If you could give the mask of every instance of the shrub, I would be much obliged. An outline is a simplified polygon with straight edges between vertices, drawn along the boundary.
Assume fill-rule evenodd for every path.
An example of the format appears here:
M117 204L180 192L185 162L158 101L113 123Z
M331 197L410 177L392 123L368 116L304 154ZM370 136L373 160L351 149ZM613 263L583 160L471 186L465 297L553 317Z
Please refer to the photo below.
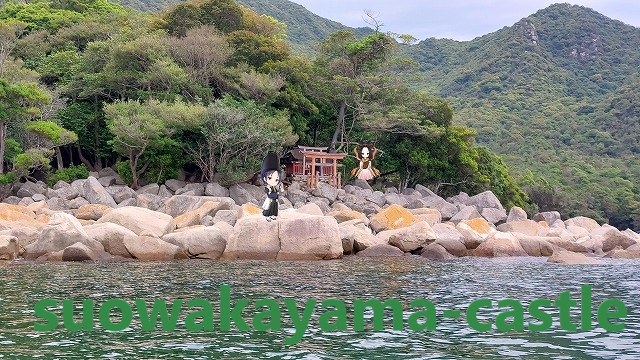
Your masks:
M59 169L53 173L47 176L46 183L50 186L52 186L60 180L70 183L76 180L81 179L86 179L89 175L89 171L86 165L82 164L77 166L71 165L65 168Z

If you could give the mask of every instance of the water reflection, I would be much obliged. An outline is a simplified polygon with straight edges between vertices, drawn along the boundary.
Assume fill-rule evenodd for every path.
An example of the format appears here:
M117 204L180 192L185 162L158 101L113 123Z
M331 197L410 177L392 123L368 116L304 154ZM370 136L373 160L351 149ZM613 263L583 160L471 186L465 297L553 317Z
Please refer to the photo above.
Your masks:
M639 308L640 282L637 278L640 260L610 260L603 266L564 266L545 263L543 259L460 259L448 262L433 262L418 257L378 260L351 257L340 261L312 262L270 262L256 261L234 262L196 261L108 263L88 264L61 263L10 265L0 265L0 358L22 357L103 359L120 358L191 359L224 358L319 359L441 359L464 358L489 359L518 358L537 359L640 359L640 321ZM125 331L109 333L96 324L94 331L69 332L60 327L54 331L38 332L33 330L35 301L46 298L75 300L78 315L82 299L93 299L97 306L108 299L121 298L132 304L139 298L147 301L203 298L213 303L215 331L211 332L189 332L184 328L184 314L174 332L142 331L137 320ZM554 325L547 331L476 332L464 320L465 309L474 300L481 298L497 299L510 298L521 300L524 305L537 298L556 299L561 292L570 290L572 299L580 300L580 287L584 284L592 284L594 329L588 331L566 332L559 327L557 309L548 312L554 316ZM355 299L399 299L405 307L405 321L411 300L422 298L431 300L439 310L462 309L462 317L458 319L438 318L437 331L393 331L390 325L383 331L353 332L350 321L347 331L323 332L318 327L321 300L332 298L343 300L349 310ZM295 300L301 313L307 300L319 300L309 326L301 341L295 345L285 345L285 338L293 335L295 329L287 313L282 314L282 331L260 332L218 331L219 289L222 284L230 284L232 300L271 298L283 305L286 298ZM629 311L624 332L604 332L596 322L597 305L611 296L623 300ZM479 313L484 320L494 319L499 311L487 309ZM572 313L572 322L579 324L580 316L577 308ZM525 314L525 323L531 319Z

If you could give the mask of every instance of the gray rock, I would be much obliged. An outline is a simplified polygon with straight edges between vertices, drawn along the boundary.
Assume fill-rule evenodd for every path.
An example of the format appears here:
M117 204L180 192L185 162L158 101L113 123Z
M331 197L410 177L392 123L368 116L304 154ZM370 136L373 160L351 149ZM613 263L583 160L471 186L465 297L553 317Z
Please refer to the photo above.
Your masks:
M155 211L156 211L165 205L165 198L149 193L142 193L137 196L136 201L136 206L144 208Z
M53 215L47 225L42 228L36 241L25 248L25 258L30 259L35 259L45 254L63 250L67 247L79 242L96 251L104 251L104 247L97 241L89 237L78 220L70 214L60 212Z
M21 200L18 204L18 205L26 207L31 204L35 202L32 198L33 197L25 197L21 199Z
M602 264L601 262L595 259L586 256L585 254L566 251L555 251L553 255L549 257L547 261L550 262L562 264Z
M31 197L34 202L41 201L46 201L47 199L47 197L43 194L35 194Z
M123 243L129 253L136 259L151 261L152 260L160 260L183 259L188 257L180 247L162 240L156 237L147 235L142 236L125 236Z
M140 207L121 207L113 210L105 214L97 223L102 223L109 222L120 225L132 231L140 236L144 231L152 233L159 237L173 231L176 227L176 222L172 216Z
M504 208L494 193L490 191L486 191L479 194L470 197L467 205L475 206L478 211L480 211L484 208L489 208L504 209Z
M510 222L525 221L528 219L527 214L523 209L517 206L515 206L510 209L506 222L508 223Z
M117 173L113 168L109 167L104 167L106 168L101 169L98 171L98 175L100 178L105 177L114 177L118 174Z
M193 194L191 195L198 196L204 196L205 190L204 185L200 183L190 183L179 189L175 191L175 195L179 195L184 194L189 192L193 192Z
M377 244L357 253L358 256L371 257L391 257L404 256L404 252L396 247L391 245L385 244Z
M42 185L27 181L21 186L17 193L17 196L22 198L27 197L31 197L36 194L43 194L45 193L47 188L42 186Z
M561 220L561 216L559 212L557 211L550 211L546 212L543 212L535 214L532 219L537 222L542 221L546 221L549 226L553 225L557 220Z
M230 197L234 200L236 204L255 203L259 202L261 204L265 197L265 192L264 187L260 187L248 184L243 183L232 185L229 189Z
M136 191L137 195L143 194L147 194L158 195L159 189L160 188L158 184L154 183L143 186L137 190Z
M398 194L386 194L385 196L385 200L386 204L393 205L395 204L404 207L406 207L409 203L406 198L402 195Z
M205 188L205 196L225 197L229 197L229 190L226 188L218 184L219 183L211 182L213 183L208 183Z
M226 247L226 238L222 230L214 226L207 227L198 227L168 234L162 237L162 240L180 247L184 253L191 258L218 259L221 257Z
M416 190L424 197L437 196L436 194L426 187L420 184L416 184L415 189Z
M224 259L242 259L265 260L275 260L280 250L280 241L278 232L279 228L279 221L266 221L264 217L260 216L247 216L239 219L234 226L234 230L228 242L222 257Z
M16 196L10 196L2 200L2 202L14 205L17 205L22 199Z
M180 195L175 195L164 201L164 205L160 210L164 213L176 217L189 211L196 210L206 202L208 201L221 202L226 204L226 209L235 209L236 205L233 199L224 197L196 196Z
M170 179L166 181L165 184L170 190L174 192L181 188L182 188L188 184L184 181L174 179Z
M457 195L451 197L447 199L446 200L451 203L456 205L460 204L465 205L470 205L471 203L470 198L468 194L464 192L462 192Z
M99 178L98 177L98 181L103 187L107 187L115 184L116 182L116 177L114 176L104 176Z
M354 180L353 185L362 189L365 189L372 190L371 186L369 185L367 181L359 179L355 179L357 180Z
M449 220L453 222L453 223L457 223L463 220L469 220L482 217L478 212L474 206L465 206Z
M70 209L79 209L81 206L86 205L91 203L87 200L81 197L78 197L74 199L69 201L68 205Z
M55 185L54 183L53 189L56 190L67 187L71 186L70 185L70 184L62 180L58 180L56 183Z
M426 246L422 251L420 255L428 259L435 260L447 260L456 258L451 254L440 244L434 242Z
M337 199L337 188L328 184L324 182L318 182L315 189L313 189L312 194L315 196L324 198L328 199L331 204Z
M119 256L126 258L130 258L132 257L124 245L124 238L127 236L137 236L134 232L120 225L108 222L100 223L84 226L85 231L89 236L102 244L106 252L112 255Z
M480 213L490 224L498 225L505 222L507 218L507 214L504 209L488 208L483 208Z
M278 220L279 224L280 249L275 260L326 260L342 258L343 250L338 224L334 218L329 216L306 216L302 217L295 217Z
M221 222L224 222L230 224L231 226L235 225L235 224L237 220L237 211L231 210L219 210L212 218L212 220L213 224ZM203 220L203 225L204 223L204 218Z
M100 183L95 177L89 177L84 184L83 188L84 190L84 196L90 203L95 204L100 204L109 206L114 207L117 205L111 196Z
M87 179L80 179L73 181L70 185L71 188L74 188L77 193L77 196L85 197L86 198L85 184L87 181Z
M46 201L47 207L48 209L56 211L63 210L68 210L69 208L69 204L67 200L60 198L56 197L52 197L54 198L51 198ZM6 198L5 201L6 203Z
M289 188L288 190L287 188L286 196L293 205L294 207L301 206L305 204L310 195L307 193L301 190Z
M83 243L77 242L65 248L62 253L62 261L92 261L105 260L110 257L106 252L92 249L87 246Z
M328 199L320 197L316 197L312 196L308 198L308 203L312 203L316 205L321 209L323 214L327 214L331 211L330 208L330 203Z
M12 260L18 257L19 251L18 239L14 236L6 235L0 235L0 260Z
M157 195L164 198L169 198L174 195L166 186L167 185L161 185L159 188L158 194Z
M366 200L374 203L380 207L384 206L387 201L385 194L380 191L374 191L370 194L365 197Z
M118 204L118 207L133 206L137 206L137 199L135 198L131 198L124 200Z
M449 219L459 212L458 208L454 205L449 203L440 197L438 196L433 196L429 197L423 198L425 207L432 208L440 211L443 221L449 220Z
M106 189L112 195L112 197L117 204L119 204L128 199L135 198L138 194L132 189L127 186L113 186Z

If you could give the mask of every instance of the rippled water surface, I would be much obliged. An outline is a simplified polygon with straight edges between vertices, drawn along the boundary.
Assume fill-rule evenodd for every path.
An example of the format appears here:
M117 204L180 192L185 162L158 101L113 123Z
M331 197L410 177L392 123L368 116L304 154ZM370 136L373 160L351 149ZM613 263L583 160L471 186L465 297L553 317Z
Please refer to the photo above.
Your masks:
M513 358L538 359L640 359L640 260L614 260L603 265L565 266L545 263L543 259L528 258L491 260L470 258L449 262L433 262L416 257L382 260L352 257L340 261L318 262L227 262L203 261L92 263L0 264L0 358L88 359L103 358L150 359L201 359L220 358L253 359L501 359ZM477 332L467 325L464 314L469 302L482 298L493 299L496 310L478 313L485 322L498 314L497 300L508 298L520 300L526 307L531 300L538 298L556 299L561 292L569 290L580 305L580 287L585 284L592 284L594 325L591 331L580 331L580 314L578 306L573 308L571 322L578 324L578 331L570 332L560 328L557 309L547 309L555 321L548 331ZM175 331L164 331L158 326L155 331L143 331L135 315L131 326L123 331L112 332L104 330L98 323L98 307L108 299L121 298L133 305L135 299L152 300L206 299L212 303L215 329L211 332L189 332L183 324L190 308L183 308ZM256 311L252 301L259 299L274 299L279 303L283 312L282 330L265 332L232 330L227 332L218 329L221 284L231 285L231 306L241 299L252 300L243 315L249 325ZM79 317L81 300L92 299L96 302L94 331L67 331L61 324L56 330L39 332L34 330L34 321L44 321L35 316L34 306L37 301L46 298L59 300L73 299ZM318 304L302 340L293 346L284 343L295 330L284 304L285 299L295 299L301 312L306 301L312 299L320 301L331 298L342 300L349 310L347 331L320 331L317 320L323 311ZM398 299L405 307L405 330L393 330L389 321L383 330L374 331L368 319L365 331L353 331L351 308L354 299ZM607 333L596 322L597 306L608 297L621 300L628 309L624 331ZM407 329L406 320L412 310L410 301L421 298L432 300L438 312L437 330L417 332ZM460 319L445 319L442 310L457 310L463 313ZM525 322L534 320L525 314ZM114 322L120 317L113 311Z

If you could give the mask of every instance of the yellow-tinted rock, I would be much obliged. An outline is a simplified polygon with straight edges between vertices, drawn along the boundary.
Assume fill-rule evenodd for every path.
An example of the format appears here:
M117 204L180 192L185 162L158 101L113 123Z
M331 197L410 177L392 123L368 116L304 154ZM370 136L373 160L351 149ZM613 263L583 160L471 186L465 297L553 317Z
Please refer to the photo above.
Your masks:
M368 220L364 214L360 212L352 210L342 210L338 211L332 211L329 215L335 218L338 223L341 223L346 221L355 220L353 219L362 220L366 224L368 224Z
M466 224L474 230L480 235L484 237L489 234L491 230L491 226L489 224L484 218L475 218L473 219L460 221Z
M75 213L75 218L82 220L99 220L102 216L108 212L113 210L112 208L106 205L98 204L86 204L81 206Z
M250 203L246 203L242 205L241 205L239 209L238 210L238 214L237 218L240 219L247 216L257 215L261 215L262 213L262 209L255 205Z
M406 209L398 205L394 204L379 212L370 219L370 226L374 231L378 232L386 230L396 229L410 226L417 222L418 220L413 214Z

